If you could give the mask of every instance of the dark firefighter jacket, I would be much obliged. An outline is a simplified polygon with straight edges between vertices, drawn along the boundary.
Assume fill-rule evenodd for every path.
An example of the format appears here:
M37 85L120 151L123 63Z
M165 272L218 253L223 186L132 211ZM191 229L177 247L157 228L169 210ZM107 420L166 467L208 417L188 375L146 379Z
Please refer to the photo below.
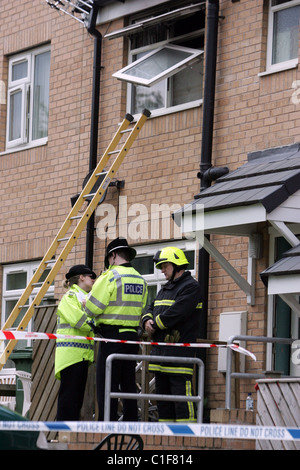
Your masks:
M197 338L199 327L202 302L200 292L200 285L191 275L190 271L185 271L181 277L169 282L161 288L156 298L151 304L142 318L143 324L151 318L154 322L155 333L151 339L154 342L195 343ZM176 363L156 362L149 365L149 370L155 372L193 374L193 364ZM162 356L193 357L195 353L195 348L176 346L164 346L154 345L150 354Z

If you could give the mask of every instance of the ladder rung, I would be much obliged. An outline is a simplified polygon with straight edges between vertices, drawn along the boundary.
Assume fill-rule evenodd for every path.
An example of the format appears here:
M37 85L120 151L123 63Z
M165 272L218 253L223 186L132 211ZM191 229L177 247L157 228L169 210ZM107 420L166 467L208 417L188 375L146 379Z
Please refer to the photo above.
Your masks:
M59 242L69 240L69 239L67 236L66 238L62 238L57 240Z
M96 173L96 175L97 177L101 175L105 175L108 173L106 172L99 172L101 173Z
M88 194L83 196L85 198L95 196L96 193L92 193Z
M129 132L132 132L132 128L130 128L120 131L121 134Z
M107 153L109 154L107 155L110 155L115 154L121 152L119 150L115 150Z
M33 283L32 286L40 286L44 283L42 282L36 282L38 283Z
M80 214L79 216L74 216L70 217L70 220L80 219L81 218Z

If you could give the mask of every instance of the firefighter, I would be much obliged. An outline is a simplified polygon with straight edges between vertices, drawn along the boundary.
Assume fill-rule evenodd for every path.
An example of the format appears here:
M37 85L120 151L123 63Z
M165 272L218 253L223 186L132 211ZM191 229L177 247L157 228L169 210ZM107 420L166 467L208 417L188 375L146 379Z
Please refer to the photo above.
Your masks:
M189 263L183 251L175 247L166 247L155 255L154 260L156 267L161 270L168 282L162 287L142 318L143 327L154 342L187 343L192 343L196 341L199 324L199 318L202 306L199 283L192 277L190 272L186 270ZM149 370L155 373L156 393L160 394L192 396L193 392L192 382L193 374L193 364L159 362L154 362L149 365ZM176 402L158 401L159 421L196 421L196 411L193 402ZM192 348L186 347L155 345L150 353L157 356L194 357L195 352Z
M100 329L102 337L111 339L138 341L138 330L142 312L146 305L147 297L147 284L140 274L132 267L131 263L137 252L130 246L125 238L119 237L111 242L107 247L105 258L105 266L107 270L99 276L87 298L86 307L86 313L92 320L96 328ZM99 411L99 421L103 421L104 415L105 371L107 357L112 353L131 354L138 354L139 344L124 344L116 342L108 342L100 341L96 369L97 396ZM112 375L111 392L119 392L136 393L135 368L135 361L114 360L112 364ZM137 421L137 405L136 400L127 399L123 401L123 421ZM111 399L111 406L110 421L118 421L118 404L117 399Z
M60 382L60 388L58 397L57 412L57 421L72 420L79 420L84 397L85 388L87 380L88 368L94 361L94 341L83 339L56 339L55 364L55 376ZM88 319L83 309L82 303L86 297L96 279L96 275L91 269L84 265L74 265L66 275L64 287L68 289L67 293L63 296L58 306L57 313L57 334L77 336L91 336L91 328L87 323Z

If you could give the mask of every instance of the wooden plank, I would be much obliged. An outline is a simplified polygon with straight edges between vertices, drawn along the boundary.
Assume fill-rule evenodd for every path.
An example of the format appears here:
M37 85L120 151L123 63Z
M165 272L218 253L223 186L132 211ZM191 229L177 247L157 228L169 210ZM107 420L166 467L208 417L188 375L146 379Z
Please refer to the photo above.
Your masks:
M32 420L41 421L55 420L56 416L56 409L57 397L59 386L59 382L55 379L54 374L55 341L34 341L32 374L33 378L32 391L32 403L30 413ZM54 333L56 328L56 313L57 305L52 305L47 307L41 306L35 310L34 327L35 331L42 331ZM47 440L56 439L57 432L47 433Z
M46 383L51 373L54 373L54 363L55 341L35 341L33 356L33 367L32 369L33 373L32 402L33 401L38 389L38 395L40 395L42 390L46 387ZM40 317L37 323L37 331L46 331L51 333L54 332L56 324L56 318L55 313L56 309L51 308L47 310L41 309L38 314Z
M256 440L256 450L274 450L274 448L272 446L271 441L265 440ZM256 425L259 426L264 426L265 424L260 418L260 417L257 413L256 418Z
M300 379L297 380L299 380L296 384L296 382L290 382L290 387L294 395L294 396L299 408L300 408L300 383ZM300 422L298 424L300 427Z
M279 412L284 426L295 427L296 423L290 411L289 407L286 402L285 398L282 393L282 391L278 383L271 383L270 385L269 383L269 388Z
M295 396L292 389L291 384L287 383L279 383L278 385L284 398L291 413L296 427L300 427L300 408L298 400L300 399L299 397Z
M282 409L282 413L287 427L300 427L300 410L299 405L295 396L291 388L289 383L280 383L279 381L278 386L281 392L282 398L282 404L285 403L285 405ZM296 449L300 450L300 442L292 441Z
M270 383L269 386L270 391L276 404L284 427L297 427L295 420L291 412L284 396L280 388L279 383ZM295 441L285 441L284 444L285 447L290 450L295 450L297 447Z
M269 390L265 383L259 383L259 390L257 404L257 412L258 416L261 420L262 424L265 426L275 426L274 418L274 414L270 412L270 408L268 407L268 403L273 401ZM260 442L263 447L267 446L271 446L275 450L283 450L284 448L282 442L274 440L270 441L265 440Z
M276 402L273 396L269 387L270 386L272 385L272 381L271 383L263 383L265 384L260 383L259 385L259 389L263 395L265 402L269 412L272 417L273 423L276 426L280 426L285 427L285 423L280 412ZM288 441L283 441L282 443L284 448L288 450L295 450L295 447L293 443Z
M47 387L44 388L44 393L40 395L40 399L36 402L35 413L35 420L47 421L50 414L52 414L52 411L54 408L56 416L56 401L57 393L59 388L59 384L54 377L51 377L47 383Z

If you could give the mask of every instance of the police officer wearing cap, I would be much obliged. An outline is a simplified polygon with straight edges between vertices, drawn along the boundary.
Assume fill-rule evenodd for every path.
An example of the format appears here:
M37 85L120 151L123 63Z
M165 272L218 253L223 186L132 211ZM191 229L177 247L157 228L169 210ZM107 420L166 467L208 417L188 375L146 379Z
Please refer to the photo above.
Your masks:
M87 298L86 307L86 313L93 321L96 327L100 327L102 336L110 339L138 341L139 337L137 332L140 322L141 315L146 305L147 297L147 284L141 275L132 267L131 262L136 255L136 251L130 246L125 238L119 237L111 242L107 247L105 258L106 271L99 276ZM104 401L106 358L112 353L128 354L137 354L139 349L138 344L127 344L115 342L108 342L100 341L96 374L97 396L100 422L104 419ZM135 361L123 361L114 360L112 364L112 377L111 392L119 392L136 393L135 366ZM123 403L123 421L137 421L137 404L135 400L125 399ZM111 399L111 406L110 421L118 421L118 399Z
M80 418L80 411L82 407L87 379L88 368L94 361L94 341L85 339L56 339L55 364L55 376L60 382L60 387L57 406L57 421L78 421ZM91 335L91 328L87 323L88 319L83 308L82 302L84 302L96 279L96 275L90 268L85 265L74 265L66 275L64 287L68 289L67 293L63 296L58 306L57 313L57 334L86 337Z
M159 291L155 300L150 304L142 318L143 326L153 342L164 343L192 343L196 342L202 305L200 287L199 283L193 278L187 268L189 263L183 251L173 246L165 248L156 254L154 261L157 268L161 270L168 282ZM161 362L149 363L149 370L155 373L156 394L189 396L193 394L192 382L193 376L193 365L180 362ZM177 402L157 401L159 421L196 422L196 411L193 402L188 401ZM158 356L193 357L195 352L188 347L156 345L152 347L151 354Z

